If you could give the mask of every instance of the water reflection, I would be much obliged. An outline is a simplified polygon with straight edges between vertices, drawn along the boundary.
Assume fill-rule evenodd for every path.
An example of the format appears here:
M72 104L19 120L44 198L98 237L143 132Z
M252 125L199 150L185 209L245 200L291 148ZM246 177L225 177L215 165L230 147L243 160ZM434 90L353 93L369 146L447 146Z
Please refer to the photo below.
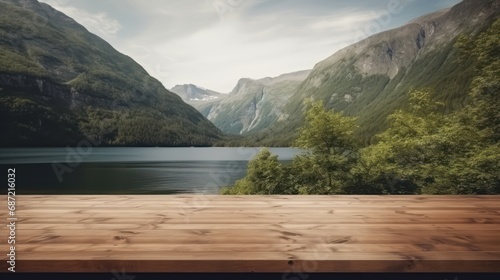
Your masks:
M0 165L2 169L16 167L18 194L163 194L186 193L217 193L220 187L230 185L245 175L248 160L257 153L259 149L206 148L202 149L190 148L96 148L69 172L64 173L60 182L53 168L52 163L65 164L67 153L66 149L0 149ZM299 151L293 149L272 149L282 161L290 161Z

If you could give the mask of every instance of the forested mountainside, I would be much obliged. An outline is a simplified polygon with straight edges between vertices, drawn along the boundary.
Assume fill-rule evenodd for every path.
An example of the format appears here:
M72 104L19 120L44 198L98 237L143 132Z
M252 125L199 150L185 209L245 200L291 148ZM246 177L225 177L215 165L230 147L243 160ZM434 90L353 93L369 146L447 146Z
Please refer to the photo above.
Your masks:
M359 129L355 133L366 144L375 142L374 136L388 127L387 116L399 109L408 108L409 93L411 89L428 89L433 93L431 99L443 103L442 112L451 112L461 108L468 102L470 86L475 74L475 62L471 57L463 63L458 63L458 51L454 47L460 35L474 36L489 28L499 16L500 8L500 0L465 0L451 8L418 18L401 27L374 35L337 52L330 57L316 64L309 76L292 92L282 110L281 118L277 118L276 122L265 129L247 134L243 143L256 143L263 146L289 146L297 136L297 129L303 122L304 100L311 99L323 102L327 108L358 118Z
M217 128L193 108L185 103L176 95L165 89L160 82L152 77L130 57L120 53L106 42L70 18L46 4L33 0L0 0L0 88L0 128L2 132L0 146L55 146L74 145L85 139L107 146L199 146L212 145L221 135Z

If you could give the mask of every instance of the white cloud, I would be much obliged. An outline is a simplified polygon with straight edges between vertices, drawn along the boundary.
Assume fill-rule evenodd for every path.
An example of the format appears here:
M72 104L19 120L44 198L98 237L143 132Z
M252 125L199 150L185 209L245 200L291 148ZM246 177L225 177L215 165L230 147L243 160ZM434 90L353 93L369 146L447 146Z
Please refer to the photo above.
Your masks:
M327 0L276 1L272 0L152 0L145 1L131 0L39 0L49 4L71 17L91 31L104 38L120 51L134 59L167 87L185 83L191 83L221 92L230 92L238 80L243 77L260 78L300 70L309 69L341 48L360 39L360 34L365 37L372 34L364 30L376 24L380 24L380 31L398 26L416 17L454 3L459 0L436 1L432 0L422 0L406 5L402 12L391 16L388 22L381 16L387 9L388 0L359 0L355 1Z
M85 10L76 8L68 5L69 1L63 0L44 0L44 2L50 5L54 8L62 12L87 28L91 32L95 34L104 38L115 35L122 27L119 21L115 19L109 17L106 12L92 13Z
M317 21L312 23L310 26L313 29L332 29L341 28L345 29L354 26L361 24L365 24L369 22L378 18L377 14L373 12L355 12L344 15L337 15L333 17L321 18Z

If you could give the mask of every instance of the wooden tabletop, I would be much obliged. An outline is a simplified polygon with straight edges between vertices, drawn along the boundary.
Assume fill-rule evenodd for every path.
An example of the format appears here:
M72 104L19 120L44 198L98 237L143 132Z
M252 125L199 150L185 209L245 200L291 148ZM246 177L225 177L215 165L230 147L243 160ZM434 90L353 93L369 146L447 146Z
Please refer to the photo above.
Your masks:
M500 272L500 196L231 196L175 195L18 195L16 199L16 272L105 272L116 271L139 272L418 272ZM0 228L1 272L7 271L8 231L5 225ZM7 196L1 196L0 218L7 224Z

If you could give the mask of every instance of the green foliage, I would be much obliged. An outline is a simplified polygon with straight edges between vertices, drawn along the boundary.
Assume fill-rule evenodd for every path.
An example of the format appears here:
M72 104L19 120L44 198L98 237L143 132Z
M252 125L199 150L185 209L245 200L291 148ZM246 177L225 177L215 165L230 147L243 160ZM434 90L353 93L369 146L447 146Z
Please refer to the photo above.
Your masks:
M366 181L389 193L421 193L423 187L435 181L433 173L446 157L443 153L450 148L448 139L444 139L439 135L439 131L446 122L442 114L438 114L432 109L440 105L431 102L429 93L425 91L413 91L410 98L411 106L411 112L399 111L389 116L390 126L386 131L379 136L380 142L364 149L362 155L363 168L366 172Z
M17 53L7 49L0 49L0 72L7 73L17 74L21 73L38 76L47 76L46 71L34 62L30 60L26 59L21 55Z
M355 190L361 190L366 193L367 186L382 193L403 194L491 194L499 193L500 177L498 173L500 160L499 147L498 142L492 141L488 130L482 130L477 120L477 115L470 113L476 110L475 103L458 112L446 115L439 110L444 104L437 102L431 102L430 91L412 91L409 111L399 111L389 116L390 126L385 132L379 135L379 142L362 150L360 163L354 170L355 177L360 178L353 186ZM355 188L360 185L365 188Z
M211 146L217 135L210 132L210 127L206 128L202 127L194 127L189 122L182 118L173 116L168 117L161 113L151 108L142 108L115 110L109 110L98 108L88 107L86 112L87 116L80 124L81 129L89 139L101 145L113 146Z
M279 164L276 156L271 155L270 151L265 149L249 162L247 175L241 180L237 181L234 187L223 189L222 194L321 194L344 193L343 188L349 183L351 170L355 165L358 157L356 141L353 136L356 125L356 120L350 117L346 117L339 113L326 110L320 101L316 103L310 103L306 115L306 123L300 132L300 136L297 141L296 146L307 151L305 155L298 156L288 165Z
M500 140L500 61L500 39L498 35L500 32L500 19L497 19L488 30L480 34L477 38L473 38L463 35L456 45L461 54L462 63L466 57L471 57L476 61L475 66L476 75L473 80L471 94L474 98L472 108L469 109L469 113L474 115L476 123L480 129L488 132L492 141L497 142Z
M309 107L305 114L306 122L300 131L299 136L296 142L296 146L308 151L309 156L298 160L304 166L310 164L322 180L315 183L323 186L320 191L316 188L309 190L309 193L337 193L341 192L342 187L347 179L346 175L349 174L350 170L357 159L357 148L356 141L353 135L356 128L356 119L344 116L340 113L326 110L321 102L307 104Z
M226 188L221 191L221 193L226 194L238 195L257 194L261 195L266 194L273 194L286 193L287 189L283 187L285 182L284 177L285 174L283 166L279 162L276 155L272 155L266 147L258 153L249 163L246 177L236 182L234 187L230 188Z
M0 146L63 146L71 143L75 143L83 138L77 127L73 124L76 122L74 115L70 112L55 110L48 105L33 100L28 97L19 96L22 94L16 93L17 96L11 96L12 93L4 89L0 93L0 129L2 132L2 137L0 137ZM38 142L40 138L47 139L47 142ZM53 131L54 126L59 129Z
M225 189L223 193L228 194L496 194L500 193L500 144L491 140L491 131L482 129L474 115L468 114L474 109L474 105L453 114L445 114L440 111L442 103L432 101L430 90L413 90L410 94L408 111L400 110L389 116L390 127L379 136L379 142L363 149L359 153L352 134L356 126L355 119L325 109L321 103L312 103L306 113L306 123L302 128L296 145L306 150L305 154L296 157L291 164L283 165L278 162L276 157L265 150L250 162L247 176L238 182L234 188Z
M315 154L341 154L352 151L355 147L355 141L353 137L354 130L356 129L356 119L344 116L340 113L326 110L321 102L317 102L313 103L308 103L309 108L306 111L306 124L301 129L295 146L305 149L309 149Z

